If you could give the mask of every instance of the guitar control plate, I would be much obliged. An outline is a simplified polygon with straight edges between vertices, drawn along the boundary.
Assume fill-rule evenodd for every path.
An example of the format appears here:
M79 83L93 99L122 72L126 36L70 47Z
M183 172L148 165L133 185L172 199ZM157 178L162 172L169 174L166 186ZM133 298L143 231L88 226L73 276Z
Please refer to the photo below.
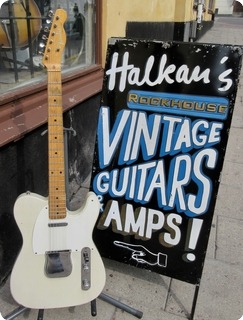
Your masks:
M89 290L91 286L91 251L89 247L84 247L81 252L81 286L82 290Z

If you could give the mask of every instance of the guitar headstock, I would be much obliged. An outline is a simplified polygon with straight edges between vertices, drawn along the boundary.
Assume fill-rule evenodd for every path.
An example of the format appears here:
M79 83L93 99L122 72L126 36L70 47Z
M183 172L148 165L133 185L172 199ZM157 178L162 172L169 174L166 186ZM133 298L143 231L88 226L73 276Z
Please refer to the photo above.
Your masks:
M45 66L47 69L51 69L56 68L57 65L61 66L62 55L64 47L65 49L66 39L66 34L64 28L64 24L67 18L67 14L65 10L61 9L57 9L54 15L48 38L46 44L42 62Z

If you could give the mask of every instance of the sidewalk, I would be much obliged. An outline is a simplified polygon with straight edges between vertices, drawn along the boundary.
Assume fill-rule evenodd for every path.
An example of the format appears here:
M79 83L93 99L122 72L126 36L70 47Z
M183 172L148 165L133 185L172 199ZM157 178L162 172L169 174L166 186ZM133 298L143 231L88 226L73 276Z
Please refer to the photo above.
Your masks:
M243 314L243 264L242 245L243 223L242 215L243 207L242 183L243 179L243 71L242 71L228 145L214 219L197 303L194 320L239 320ZM183 282L110 261L105 260L107 279L105 288L103 292L128 305L143 312L142 320L175 320L186 319L191 310L194 291L194 286ZM59 320L89 320L93 319L102 320L129 320L136 319L135 317L97 298L97 315L94 319L90 313L90 304L65 309L45 310L44 319ZM223 18L217 17L214 27L199 41L208 43L243 44L243 18ZM0 291L0 312L4 317L18 307L11 297L8 282ZM31 310L20 315L16 319L37 319L37 310Z

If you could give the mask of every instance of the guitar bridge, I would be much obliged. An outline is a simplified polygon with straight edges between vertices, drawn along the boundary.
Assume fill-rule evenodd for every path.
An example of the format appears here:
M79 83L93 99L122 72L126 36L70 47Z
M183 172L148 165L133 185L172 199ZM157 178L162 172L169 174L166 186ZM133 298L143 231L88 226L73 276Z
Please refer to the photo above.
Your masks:
M56 251L46 252L45 257L46 258L45 265L45 273L47 277L51 278L55 278L66 277L70 275L72 271L71 254L71 252L67 250L63 251Z
M90 248L86 247L82 249L81 254L81 288L84 290L89 290L91 286L91 252Z

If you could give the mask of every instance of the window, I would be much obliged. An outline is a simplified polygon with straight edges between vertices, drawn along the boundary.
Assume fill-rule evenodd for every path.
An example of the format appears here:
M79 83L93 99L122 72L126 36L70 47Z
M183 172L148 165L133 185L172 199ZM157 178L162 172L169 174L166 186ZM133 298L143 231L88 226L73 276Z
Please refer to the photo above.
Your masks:
M42 57L39 53L39 44L43 42L43 32L41 25L46 26L50 8L53 12L60 7L67 11L68 16L65 26L67 38L65 49L62 59L62 98L63 110L66 111L100 92L102 88L103 72L101 65L101 16L102 0L6 0L2 5L0 11L0 128L0 147L21 138L27 133L47 122L47 73L42 64Z
M215 4L215 0L209 0L208 9L211 13L214 9Z
M0 12L0 94L5 93L12 90L34 82L38 82L46 76L46 72L42 64L42 55L39 53L40 47L44 42L46 28L50 19L48 15L50 11L54 12L58 8L62 8L66 10L68 18L65 24L65 28L67 39L62 64L63 73L79 73L85 68L95 63L96 59L96 39L95 35L96 27L95 19L96 15L96 11L95 0L23 0L21 1L7 1L3 3Z

